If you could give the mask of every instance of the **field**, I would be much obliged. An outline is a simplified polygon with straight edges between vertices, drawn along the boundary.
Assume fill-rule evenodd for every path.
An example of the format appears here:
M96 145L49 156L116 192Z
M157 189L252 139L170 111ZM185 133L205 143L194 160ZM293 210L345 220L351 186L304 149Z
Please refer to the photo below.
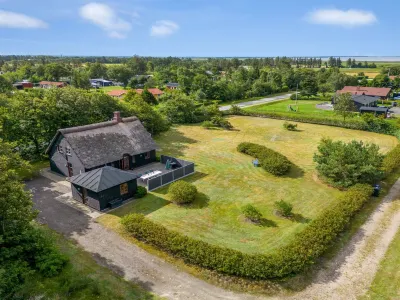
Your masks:
M298 114L314 116L319 115L317 116L338 117L332 111L319 109L316 108L316 105L327 101L324 100L298 100L298 112L291 112L294 114ZM247 111L259 113L268 112L290 112L289 105L295 108L295 100L291 100L287 99L289 100L278 101L250 107L244 109Z
M393 240L386 254L384 259L381 263L380 267L371 286L370 290L365 299L400 299L400 234L400 230L399 230Z
M162 150L159 152L179 157L195 162L197 173L187 179L196 185L200 193L193 205L182 207L170 203L166 188L159 189L144 198L134 201L101 217L97 220L107 227L118 230L120 217L132 212L144 213L147 217L169 228L213 244L225 246L248 253L268 253L285 244L298 232L306 226L308 221L316 217L320 212L334 203L340 191L329 187L320 181L316 175L312 158L321 137L329 137L346 141L357 139L378 144L385 153L397 144L397 138L368 132L301 123L297 132L283 130L283 121L277 120L247 117L230 117L230 121L236 129L231 131L207 130L197 125L176 127L158 137L156 141ZM251 163L252 158L236 151L236 146L243 141L253 142L264 145L285 155L296 165L288 175L280 178L272 176L260 168L253 167ZM260 210L265 218L261 226L254 225L245 221L241 213L241 208L250 202ZM293 221L277 217L273 212L274 201L283 199L293 204L296 217Z
M124 87L122 86L105 86L107 87L102 87L99 89L105 92L107 92L115 90L124 90Z

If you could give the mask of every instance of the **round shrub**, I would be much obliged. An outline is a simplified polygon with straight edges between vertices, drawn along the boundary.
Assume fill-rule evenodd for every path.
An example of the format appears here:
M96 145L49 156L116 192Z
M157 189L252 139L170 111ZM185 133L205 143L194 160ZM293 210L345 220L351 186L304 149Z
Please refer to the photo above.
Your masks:
M292 214L293 205L289 203L284 201L285 200L279 200L281 201L276 201L274 205L276 209L276 210L280 215L286 217L290 217Z
M242 208L242 212L245 217L249 220L256 223L260 222L262 215L260 211L256 209L253 205L249 204Z
M206 129L209 129L215 126L211 121L205 121L202 123L202 127Z
M197 194L197 189L193 184L180 180L171 184L168 191L171 199L174 203L178 204L182 204L189 203L193 202Z
M145 187L139 186L138 185L137 190L135 196L135 198L142 198L146 196L147 194L147 189Z

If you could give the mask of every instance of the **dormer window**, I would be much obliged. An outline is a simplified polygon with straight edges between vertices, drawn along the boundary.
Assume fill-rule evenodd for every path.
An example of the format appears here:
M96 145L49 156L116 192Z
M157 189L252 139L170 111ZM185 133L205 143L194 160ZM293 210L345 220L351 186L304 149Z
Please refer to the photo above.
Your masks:
M71 155L71 148L70 147L66 147L66 155L72 156Z
M62 154L63 154L63 147L60 145L58 145L57 148L58 152Z

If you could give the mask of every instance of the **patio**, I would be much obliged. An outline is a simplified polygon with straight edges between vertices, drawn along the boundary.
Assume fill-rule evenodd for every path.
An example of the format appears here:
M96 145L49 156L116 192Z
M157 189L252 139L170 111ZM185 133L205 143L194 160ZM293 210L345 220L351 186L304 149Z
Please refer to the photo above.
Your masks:
M166 170L165 166L166 165L159 162L155 162L139 167L129 171L131 172L139 176L140 176L153 171L159 171L162 172L156 175L157 176L161 176L166 173L170 172L172 170ZM144 187L147 187L147 181L141 180L143 179L138 178L137 180L137 184Z

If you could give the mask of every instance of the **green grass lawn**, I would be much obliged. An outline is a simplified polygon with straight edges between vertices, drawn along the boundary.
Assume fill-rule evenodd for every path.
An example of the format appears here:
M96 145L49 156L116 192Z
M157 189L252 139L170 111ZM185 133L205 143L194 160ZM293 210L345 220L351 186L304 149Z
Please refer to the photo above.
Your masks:
M396 235L387 252L383 261L381 262L380 267L370 288L370 290L364 299L400 299L400 229Z
M395 137L366 132L326 126L300 123L296 133L284 130L282 125L285 121L269 119L246 117L232 117L228 119L236 129L231 131L207 130L197 125L176 127L158 137L156 141L162 150L160 152L189 160L195 162L197 173L186 179L196 185L200 193L193 205L181 207L170 203L166 188L159 189L144 198L134 201L97 219L107 227L118 230L120 217L132 212L144 213L147 217L171 229L214 244L221 245L249 253L268 253L288 242L296 232L301 231L307 224L307 220L313 219L323 210L335 202L339 191L324 184L317 178L312 157L322 136L347 141L354 139L377 143L385 153L398 143ZM262 144L288 157L296 166L287 176L281 177L272 176L260 168L254 168L251 163L252 158L236 151L237 144L245 141ZM263 227L245 222L240 209L249 202L257 207L268 221ZM294 213L298 214L297 222L277 217L273 212L274 202L283 199L293 204Z
M28 180L33 178L37 176L39 171L44 168L49 167L49 161L47 160L41 160L34 162L30 163L31 165L31 169L25 169L25 168L17 170L18 175L20 176L22 180Z
M264 113L271 112L280 112L298 114L314 116L340 117L335 115L333 111L318 109L316 107L317 104L325 102L324 100L298 100L297 103L298 111L296 112L288 110L290 104L294 110L296 107L296 101L288 99L286 100L278 101L250 107L243 109L250 112L261 113L266 112Z
M62 272L57 276L50 278L43 278L39 276L32 278L28 277L26 282L22 288L21 299L34 299L36 295L38 300L40 298L47 299L102 299L106 300L111 299L161 299L147 291L115 274L111 270L96 263L90 253L86 252L76 245L62 236L43 226L46 233L53 236L60 251L69 258L69 262Z
M100 87L99 91L100 90L101 90L105 92L107 92L115 90L124 90L124 87L122 86L106 86L104 87Z

